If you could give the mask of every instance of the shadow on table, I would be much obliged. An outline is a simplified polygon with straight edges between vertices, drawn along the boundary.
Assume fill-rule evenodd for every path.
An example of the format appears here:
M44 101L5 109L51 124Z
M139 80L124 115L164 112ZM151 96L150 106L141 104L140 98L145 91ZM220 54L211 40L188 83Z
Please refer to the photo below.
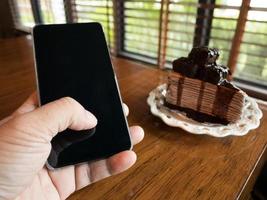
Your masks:
M266 200L267 198L267 163L265 163L261 172L258 178L253 189L252 193L251 193L253 200Z

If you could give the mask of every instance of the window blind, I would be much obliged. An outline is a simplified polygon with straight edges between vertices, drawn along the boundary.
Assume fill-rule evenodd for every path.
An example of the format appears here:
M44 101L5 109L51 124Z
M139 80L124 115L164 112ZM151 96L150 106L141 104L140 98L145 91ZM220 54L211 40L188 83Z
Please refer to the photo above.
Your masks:
M244 30L244 34L242 40L238 57L237 62L237 67L235 75L238 78L244 80L248 80L253 82L259 85L263 85L267 86L267 25L267 1L260 1L251 0L250 7L248 13L246 24Z
M170 1L168 7L169 5L168 24L167 33L166 54L166 58L167 64L171 62L178 57L185 56L186 58L193 45L195 25L196 19L197 6L196 1L190 1Z
M74 22L100 22L102 26L109 46L113 51L114 43L114 27L113 8L113 4L112 0L75 0L72 6L72 11L74 18Z
M123 29L124 31L123 36L123 40L122 51L133 54L138 55L144 58L139 59L149 58L151 62L156 64L157 56L158 58L159 32L159 24L160 16L161 2L156 0L126 0L123 4Z
M237 20L239 16L241 1L216 1L214 8L213 16L212 21L211 34L209 40L209 46L219 48L221 53L218 62L223 63L221 64L227 65L228 63L230 50L232 45L228 45L232 42L234 36L237 23Z
M12 10L13 18L16 28L22 29L26 27L30 27L34 26L35 22L33 14L30 0L11 0L10 2Z
M18 29L27 30L32 27L36 24L45 23L43 24L58 23L66 23L66 19L63 0L37 0L33 1L29 0L10 0L12 11L14 17L15 25ZM34 15L34 11L38 13L38 17Z
M42 19L45 24L56 23L66 23L66 18L65 13L63 0L39 0L39 2L41 13Z

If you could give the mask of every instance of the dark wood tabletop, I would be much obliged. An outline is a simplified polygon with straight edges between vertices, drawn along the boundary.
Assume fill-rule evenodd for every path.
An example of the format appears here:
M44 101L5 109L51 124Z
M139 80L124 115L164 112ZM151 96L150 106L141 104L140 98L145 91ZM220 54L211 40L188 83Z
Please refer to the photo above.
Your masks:
M150 113L146 100L150 91L166 79L166 73L161 70L139 63L120 58L113 58L113 62L118 79L123 100L130 107L130 113L128 120L130 125L138 124L144 127L146 135L143 142L134 147L138 157L137 163L129 170L119 175L108 178L93 184L74 194L69 198L70 200L81 199L114 199L118 200L131 199L206 199L246 199L250 191L262 165L266 160L265 150L267 138L267 110L265 106L261 105L263 116L260 127L241 137L230 136L223 138L216 138L204 135L194 135L186 132L179 128L168 127L159 119ZM24 36L0 41L0 119L11 114L35 89L35 80L31 38Z

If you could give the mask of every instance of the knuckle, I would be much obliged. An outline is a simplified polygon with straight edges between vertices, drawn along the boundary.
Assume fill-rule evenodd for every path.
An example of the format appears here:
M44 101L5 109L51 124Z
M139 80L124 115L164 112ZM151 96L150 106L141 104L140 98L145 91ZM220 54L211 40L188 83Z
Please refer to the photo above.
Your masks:
M83 107L74 99L70 97L64 97L60 99L60 101L64 106L73 110L73 109L76 110L82 110Z
M59 100L62 101L67 104L72 104L77 103L76 100L72 99L74 98L68 97L64 97Z

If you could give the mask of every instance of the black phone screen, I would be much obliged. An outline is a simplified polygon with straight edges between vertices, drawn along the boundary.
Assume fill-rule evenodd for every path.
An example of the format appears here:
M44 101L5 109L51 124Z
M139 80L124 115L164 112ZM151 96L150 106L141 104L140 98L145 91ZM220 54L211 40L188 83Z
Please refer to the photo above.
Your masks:
M107 157L124 150L130 150L131 144L127 122L123 113L121 101L117 85L103 31L101 25L97 23L77 23L79 24L45 25L39 25L33 28L33 33L34 45L40 104L42 105L57 99L68 96L73 98L97 117L98 123L95 129L95 133L90 137L82 140L73 140L87 133L74 131L68 129L65 131L56 135L52 141L52 149L47 163L54 168L60 167Z

